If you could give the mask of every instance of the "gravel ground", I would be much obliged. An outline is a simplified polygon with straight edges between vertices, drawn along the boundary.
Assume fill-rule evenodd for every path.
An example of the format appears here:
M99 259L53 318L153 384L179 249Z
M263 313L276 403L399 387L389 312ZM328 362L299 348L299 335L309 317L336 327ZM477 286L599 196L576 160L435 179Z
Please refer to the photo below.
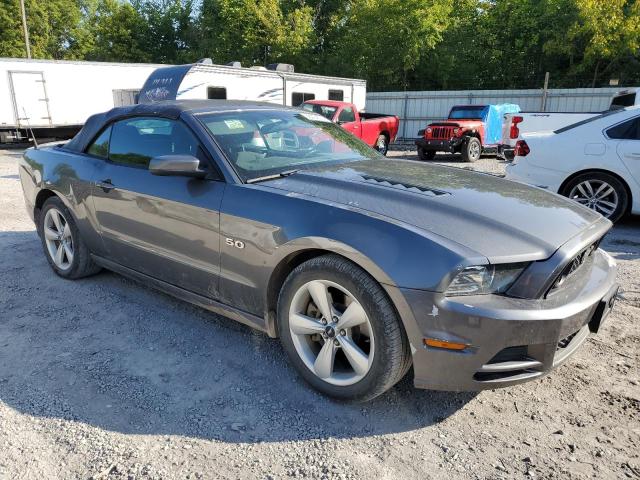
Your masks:
M279 343L231 321L206 312L107 272L79 281L65 281L55 276L46 262L33 226L25 211L16 164L21 150L0 151L0 436L0 479L89 478L117 479L158 478L220 478L224 479L327 478L425 479L430 478L640 478L640 387L638 371L640 336L640 219L633 218L616 227L603 245L619 262L621 286L627 291L597 337L592 337L568 363L540 381L502 390L460 394L414 390L407 379L383 396L365 405L348 405L330 401L308 388L289 367ZM499 174L503 166L494 159L484 158L471 167ZM441 156L438 160L464 167L455 156Z

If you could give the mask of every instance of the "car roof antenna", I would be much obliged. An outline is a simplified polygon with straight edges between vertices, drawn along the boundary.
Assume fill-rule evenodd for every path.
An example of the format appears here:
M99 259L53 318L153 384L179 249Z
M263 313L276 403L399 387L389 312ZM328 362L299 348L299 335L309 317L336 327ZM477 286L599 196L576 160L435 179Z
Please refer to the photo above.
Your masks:
M27 122L27 127L29 131L30 131L34 146L35 149L38 149L38 144L36 138L30 125L29 118L26 113L26 110L23 106L23 109L24 117Z

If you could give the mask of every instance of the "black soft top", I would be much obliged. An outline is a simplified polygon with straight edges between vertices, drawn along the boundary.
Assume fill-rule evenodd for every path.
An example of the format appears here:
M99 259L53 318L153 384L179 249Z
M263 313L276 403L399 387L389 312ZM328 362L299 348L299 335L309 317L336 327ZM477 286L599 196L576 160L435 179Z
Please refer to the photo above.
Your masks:
M80 131L68 142L62 148L77 152L84 152L91 142L106 125L114 121L135 116L150 116L166 118L175 120L179 118L183 112L201 113L241 109L272 108L270 109L289 108L269 103L244 101L208 100L175 100L153 103L139 104L113 108L106 112L96 114L89 117Z

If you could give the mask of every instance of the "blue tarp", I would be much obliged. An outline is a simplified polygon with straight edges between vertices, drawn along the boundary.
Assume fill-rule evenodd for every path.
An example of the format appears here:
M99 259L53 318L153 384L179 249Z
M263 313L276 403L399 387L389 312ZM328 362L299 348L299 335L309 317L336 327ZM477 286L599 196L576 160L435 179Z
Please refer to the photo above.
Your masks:
M504 118L504 115L510 113L517 113L521 111L518 104L502 104L488 105L486 108L487 110L484 116L485 120L485 134L484 145L495 145L501 142L502 134L502 130Z

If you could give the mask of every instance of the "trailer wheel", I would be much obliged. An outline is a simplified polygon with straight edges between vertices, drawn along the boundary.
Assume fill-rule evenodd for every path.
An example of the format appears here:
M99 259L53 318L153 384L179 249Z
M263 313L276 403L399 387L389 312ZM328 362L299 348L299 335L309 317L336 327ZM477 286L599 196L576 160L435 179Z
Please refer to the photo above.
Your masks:
M388 140L386 136L387 135L381 134L378 138L375 145L375 149L381 154L386 156L388 151Z
M468 162L474 162L480 159L482 148L481 144L479 139L475 137L469 137L463 145L462 148L462 157L463 161Z
M436 151L430 150L426 150L420 147L418 149L418 156L421 161L433 161L436 155Z

